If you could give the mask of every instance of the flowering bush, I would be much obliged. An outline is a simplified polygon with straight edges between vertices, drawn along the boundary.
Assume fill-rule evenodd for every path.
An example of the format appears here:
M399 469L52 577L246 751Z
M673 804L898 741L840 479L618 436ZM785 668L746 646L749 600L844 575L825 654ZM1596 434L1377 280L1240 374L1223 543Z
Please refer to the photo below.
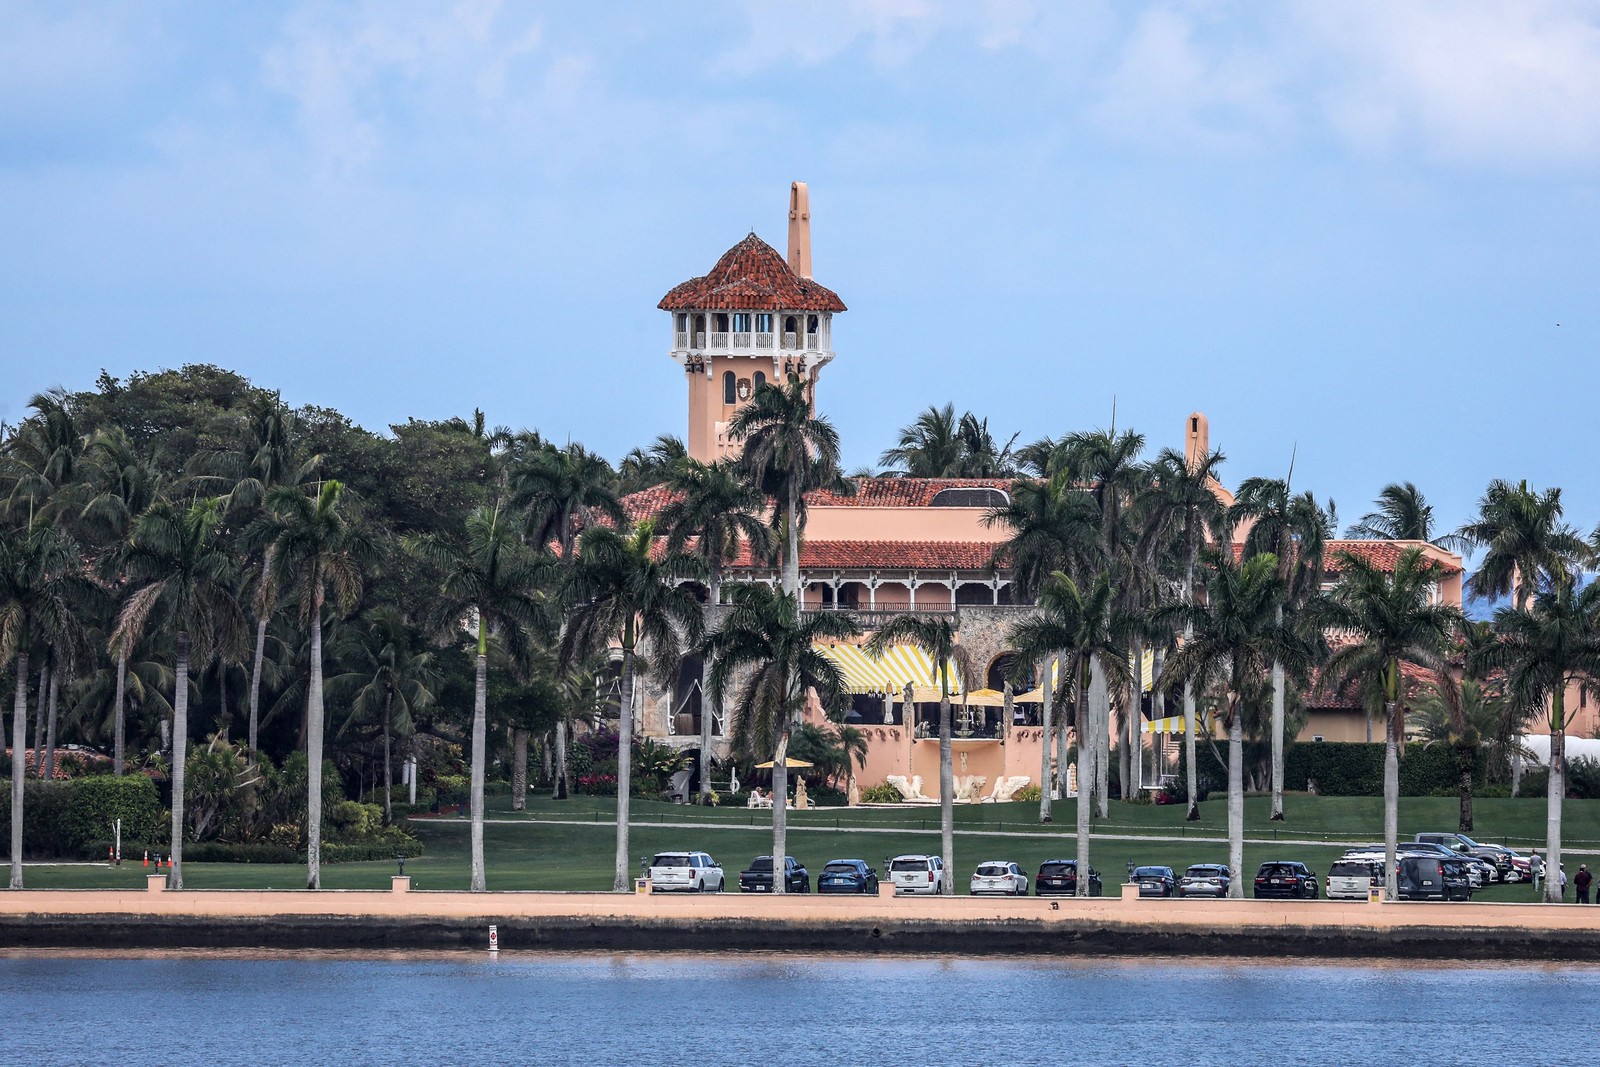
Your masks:
M574 781L574 787L576 791L582 794L601 796L615 796L617 792L617 778L616 774L592 773L577 776Z

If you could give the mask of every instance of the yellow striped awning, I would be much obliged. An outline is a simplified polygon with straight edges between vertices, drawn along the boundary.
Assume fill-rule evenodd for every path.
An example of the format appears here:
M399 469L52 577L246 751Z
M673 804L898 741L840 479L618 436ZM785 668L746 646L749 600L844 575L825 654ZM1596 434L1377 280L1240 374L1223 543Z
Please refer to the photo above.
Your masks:
M1142 721L1141 734L1171 734L1180 735L1186 732L1185 719L1182 715ZM1203 734L1210 731L1209 711L1196 711L1197 732Z
M895 645L885 650L881 657L875 658L858 646L843 643L831 644L818 643L813 647L836 663L844 677L846 690L853 694L900 695L908 683L917 687L932 687L936 693L939 681L935 674L933 660L924 650L906 645ZM947 666L951 695L961 693L960 674L952 659Z

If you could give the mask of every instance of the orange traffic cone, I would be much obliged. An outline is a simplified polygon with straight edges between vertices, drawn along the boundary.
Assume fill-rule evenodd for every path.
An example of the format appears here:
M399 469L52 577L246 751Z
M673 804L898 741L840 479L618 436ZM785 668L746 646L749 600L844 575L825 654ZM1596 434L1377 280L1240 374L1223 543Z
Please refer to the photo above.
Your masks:
M149 851L145 849L143 859L143 866L148 869L149 863Z

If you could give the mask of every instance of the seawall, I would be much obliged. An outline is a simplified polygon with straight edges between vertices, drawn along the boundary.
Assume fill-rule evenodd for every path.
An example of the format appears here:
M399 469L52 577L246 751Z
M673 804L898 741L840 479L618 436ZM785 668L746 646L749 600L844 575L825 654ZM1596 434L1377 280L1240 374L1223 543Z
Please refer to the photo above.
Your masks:
M505 950L796 950L868 953L1186 955L1403 958L1441 960L1594 960L1600 957L1600 907L1523 904L1449 904L1239 900L1021 899L622 894L511 892L227 891L139 892L93 890L0 891L0 948L486 949L492 923Z

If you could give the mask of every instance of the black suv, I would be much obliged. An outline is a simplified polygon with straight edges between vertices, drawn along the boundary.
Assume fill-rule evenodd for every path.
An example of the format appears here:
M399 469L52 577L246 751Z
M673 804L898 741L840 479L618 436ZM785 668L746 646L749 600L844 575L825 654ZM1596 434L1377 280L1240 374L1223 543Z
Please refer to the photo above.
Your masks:
M770 855L755 857L748 869L740 872L739 887L741 892L771 892L773 887L773 861ZM807 893L811 890L808 870L792 856L785 856L785 891L791 893Z
M1041 863L1035 877L1035 892L1037 896L1058 895L1077 895L1077 860L1067 859L1054 859ZM1088 876L1089 896L1098 897L1102 895L1103 885L1100 873L1090 866Z
M1319 884L1317 875L1304 864L1296 861L1271 861L1261 865L1254 879L1253 896L1257 898L1314 899L1319 895Z

